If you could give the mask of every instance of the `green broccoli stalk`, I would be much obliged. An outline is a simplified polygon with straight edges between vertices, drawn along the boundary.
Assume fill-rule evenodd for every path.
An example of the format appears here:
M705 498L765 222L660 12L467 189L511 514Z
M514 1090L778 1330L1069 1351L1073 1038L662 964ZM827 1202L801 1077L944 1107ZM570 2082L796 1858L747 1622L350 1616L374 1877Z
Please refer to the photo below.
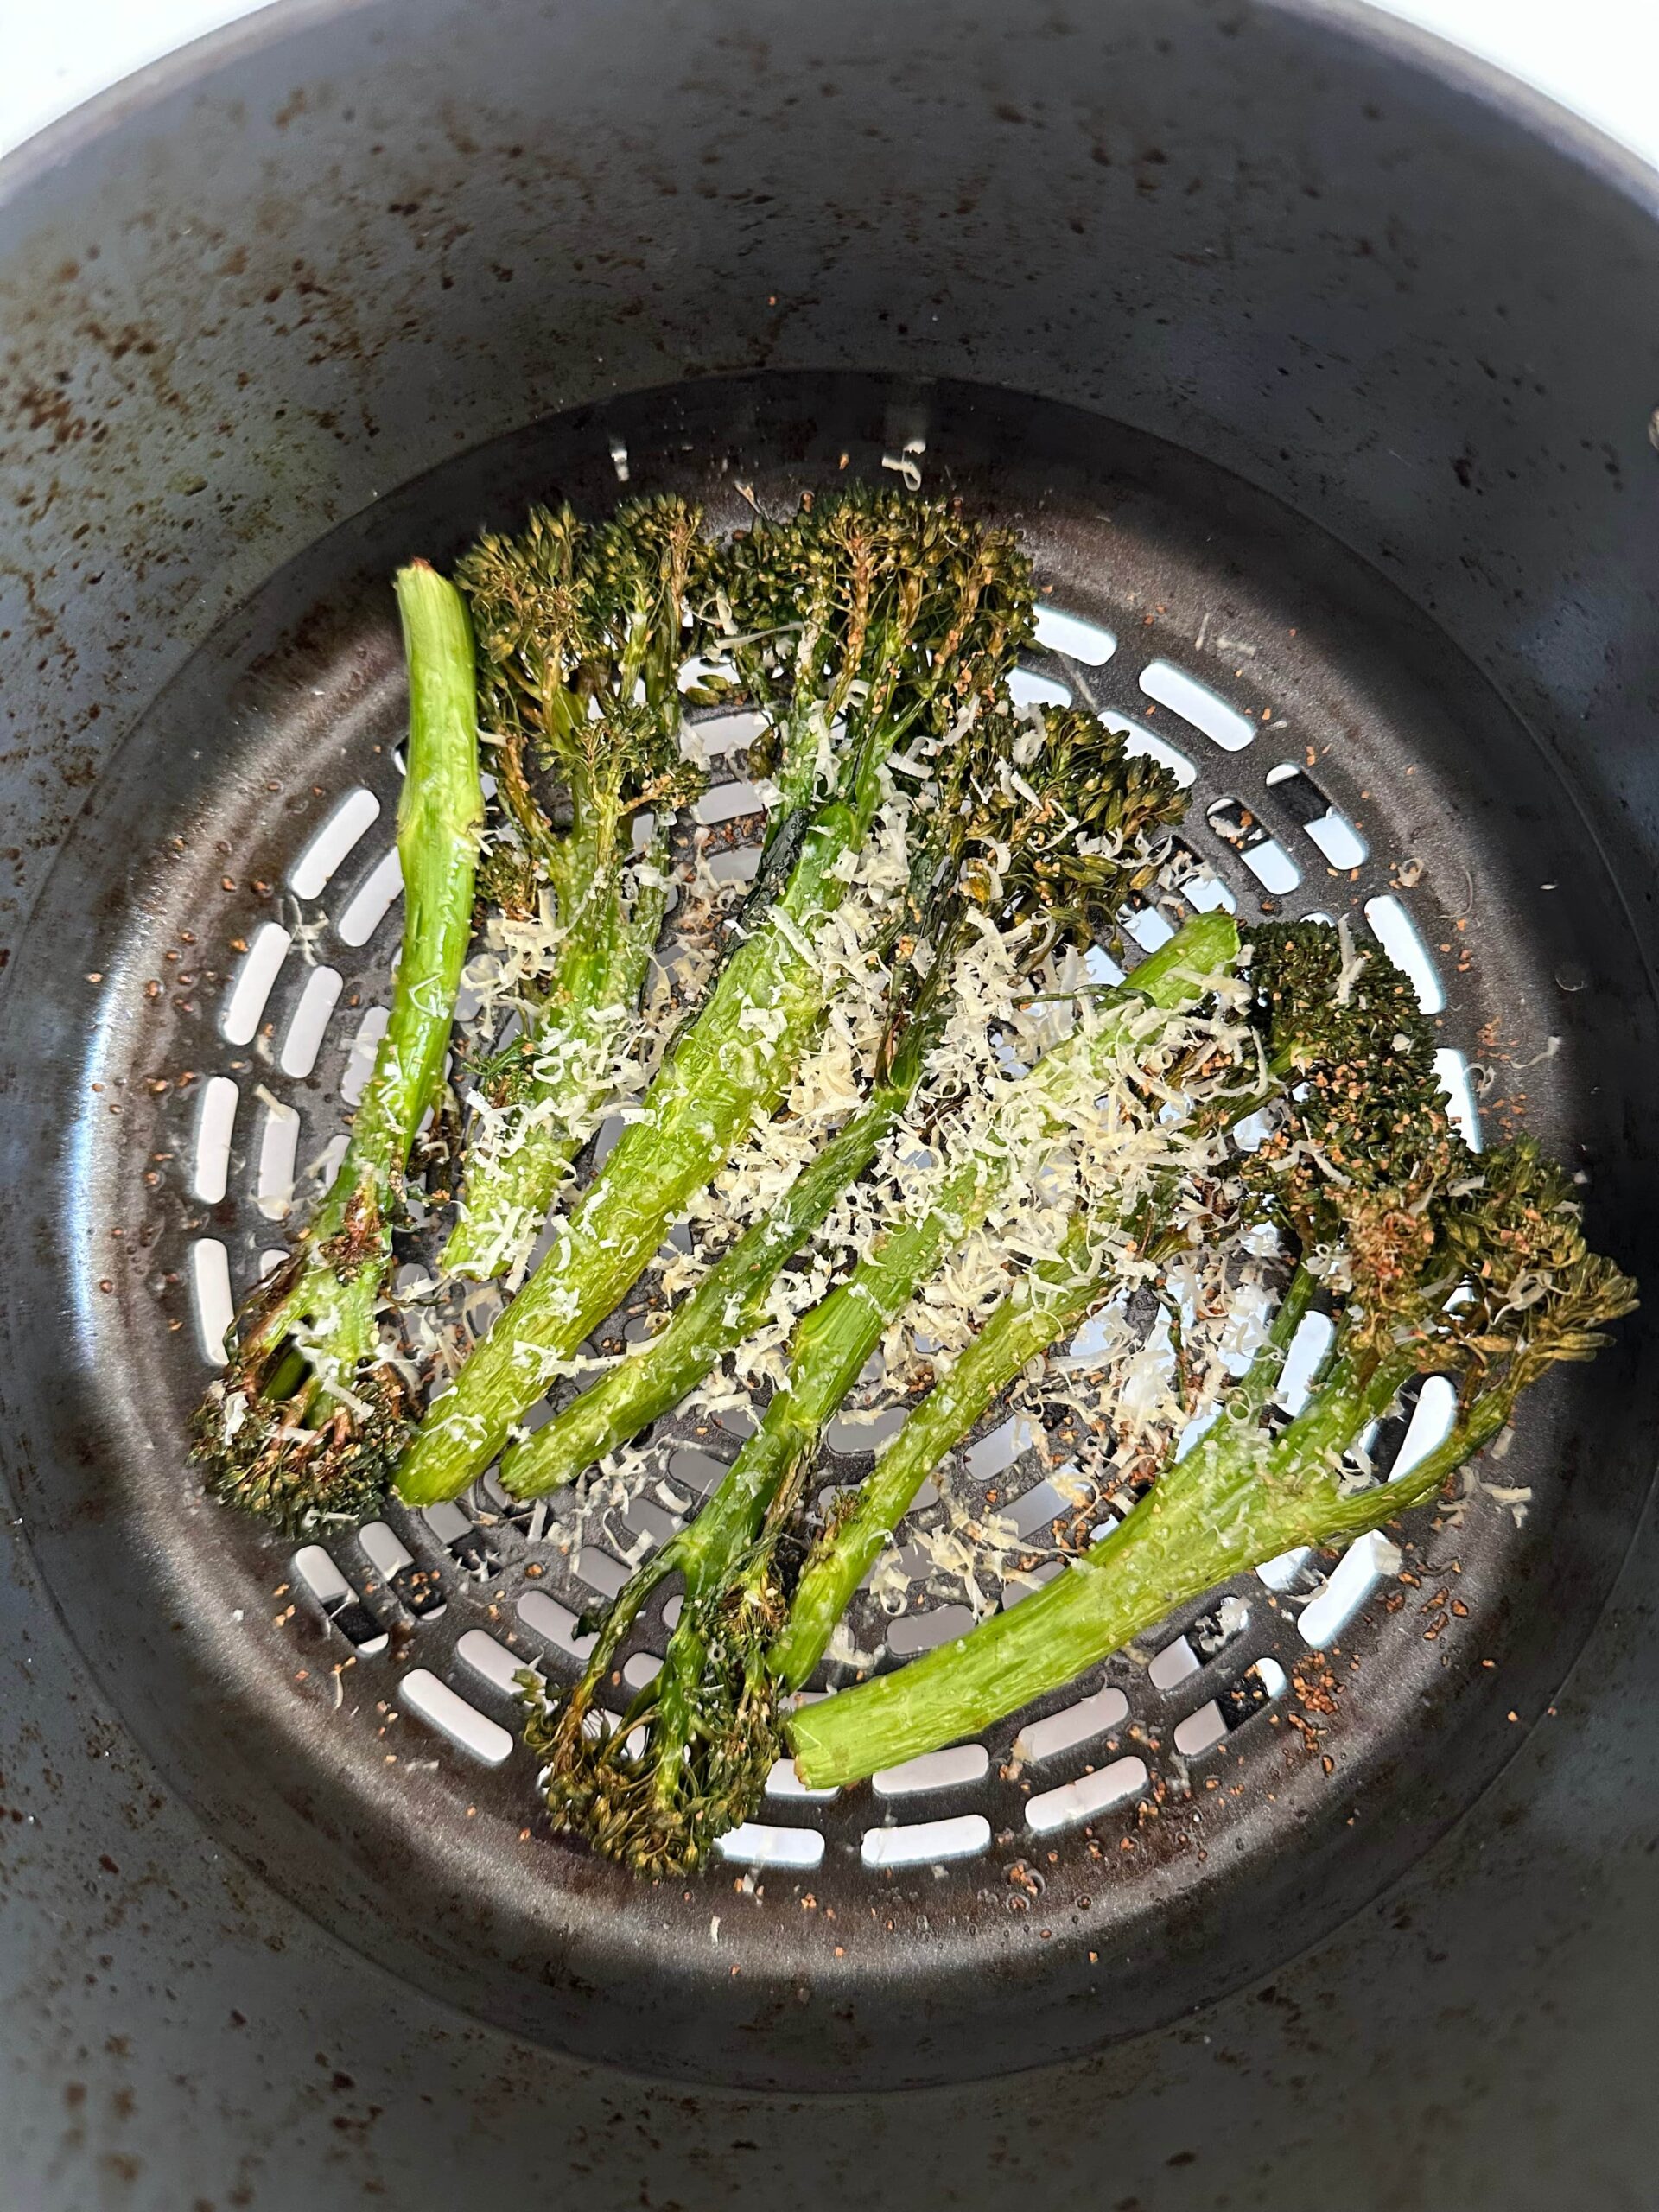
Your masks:
M584 1674L556 1714L533 1695L531 1739L546 1768L543 1788L556 1827L585 1836L596 1849L656 1875L698 1864L719 1834L746 1815L778 1746L777 1699L766 1653L785 1613L775 1557L776 1538L790 1523L824 1429L891 1325L946 1258L988 1215L1017 1173L1014 1150L993 1131L949 1168L926 1209L902 1217L843 1281L800 1320L791 1344L790 1373L703 1511L631 1579L611 1608ZM1142 964L1117 1000L1050 1051L1014 1090L1023 1111L1060 1137L1074 1103L1097 1096L1125 1057L1151 1054L1179 1015L1198 1004L1236 950L1236 931L1224 915L1198 917ZM593 1732L592 1714L626 1634L652 1592L673 1573L683 1577L683 1602L661 1670L610 1734ZM647 1742L639 1756L628 1748L633 1728L648 1720Z
M666 908L668 839L676 812L697 794L704 778L681 753L681 667L703 639L696 614L710 587L715 550L701 537L701 512L676 496L632 502L601 527L583 526L569 511L534 511L518 537L484 537L457 566L456 579L469 602L479 646L480 709L514 842L493 853L485 880L511 917L533 920L548 892L559 934L551 968L524 994L519 1033L473 1075L474 1112L458 1217L442 1257L447 1272L483 1278L518 1276L574 1157L596 1126L609 1091L617 1052L638 1004ZM562 825L555 829L530 788L527 755L558 782ZM645 852L633 851L633 824L648 812L653 827Z
M1480 1160L1450 1131L1422 1033L1402 1032L1392 1058L1318 1063L1249 1171L1259 1200L1300 1242L1304 1257L1270 1336L1226 1413L1185 1458L1166 1465L1151 1490L1109 1536L1033 1597L904 1668L790 1716L785 1731L801 1778L812 1788L845 1783L974 1732L1066 1683L1188 1601L1287 1548L1344 1543L1433 1496L1450 1474L1506 1427L1520 1394L1556 1362L1592 1357L1608 1325L1634 1306L1635 1287L1613 1264L1589 1252L1567 1179L1526 1140ZM1455 1381L1458 1407L1447 1439L1396 1483L1364 1485L1353 1480L1343 1462L1414 1376L1440 1373ZM1335 1342L1302 1411L1274 1438L1258 1419L1315 1281L1341 1300ZM1259 1004L1296 994L1308 979L1308 933L1291 931L1260 949ZM1354 988L1344 960L1338 990Z
M1046 916L1051 929L1028 956L1034 962L1057 933L1088 937L1111 925L1125 899L1151 880L1156 832L1179 817L1184 795L1166 769L1127 752L1122 736L1075 709L1027 723L998 713L983 716L967 741L940 751L936 783L922 796L913 816L910 892L891 932L894 972L881 1058L869 1097L767 1212L720 1256L660 1331L503 1458L501 1481L513 1497L532 1498L568 1483L674 1406L766 1319L767 1294L779 1271L863 1173L909 1103L950 1001L950 976L965 918L971 909L1009 930L1033 913Z
M472 633L461 594L423 562L399 569L395 582L410 678L408 768L397 812L397 846L404 888L405 921L388 1025L357 1109L347 1148L332 1185L289 1259L256 1289L236 1319L226 1371L210 1388L195 1420L193 1456L213 1493L296 1534L326 1519L358 1519L378 1505L413 1415L407 1387L395 1365L379 1357L377 1314L392 1260L391 1231L411 1143L440 1086L458 982L469 938L483 801L479 776Z
M831 985L813 938L839 902L881 798L884 763L906 736L963 732L994 700L1031 622L1030 565L1013 534L974 522L955 506L857 488L809 505L788 522L754 526L776 549L776 600L765 598L750 628L785 625L798 599L823 592L830 609L810 652L790 661L791 690L769 709L774 720L823 728L810 791L773 846L795 856L752 896L702 1010L674 1040L634 1117L528 1282L474 1351L452 1390L432 1404L397 1478L403 1499L419 1505L456 1495L499 1454L512 1422L541 1395L552 1374L635 1282L668 1226L715 1174L755 1119L774 1110L823 1017ZM845 734L837 747L826 714L839 703Z
M1057 1339L1080 1323L1109 1289L1083 1222L1073 1220L1059 1254L1019 1279L958 1357L948 1366L881 1450L875 1467L814 1545L791 1599L786 1623L771 1655L773 1673L787 1690L805 1687L845 1610L931 1473L1032 1361L1042 1357Z
M1059 1253L1013 1284L975 1338L908 1414L847 1507L822 1531L802 1572L772 1663L786 1688L804 1688L827 1648L836 1624L925 1480L1029 1363L1084 1320L1119 1285L1116 1268L1103 1272L1088 1223L1074 1219ZM1253 1077L1205 1102L1194 1125L1230 1128L1281 1095L1287 1085L1408 1052L1414 1068L1432 1058L1433 1045L1408 978L1379 950L1354 951L1341 931L1320 924L1267 925L1248 944L1243 965L1251 982L1249 1011L1259 1055ZM1155 1204L1147 1204L1140 1224L1141 1257L1162 1260L1171 1249ZM1231 1401L1235 1411L1249 1402L1243 1385Z
M912 1095L928 1038L926 1029L917 1028L862 1104L760 1219L734 1241L675 1309L666 1325L503 1457L499 1478L514 1498L533 1499L569 1483L671 1409L708 1376L725 1353L752 1336L766 1320L768 1292L785 1262L826 1219L835 1205L868 1166Z

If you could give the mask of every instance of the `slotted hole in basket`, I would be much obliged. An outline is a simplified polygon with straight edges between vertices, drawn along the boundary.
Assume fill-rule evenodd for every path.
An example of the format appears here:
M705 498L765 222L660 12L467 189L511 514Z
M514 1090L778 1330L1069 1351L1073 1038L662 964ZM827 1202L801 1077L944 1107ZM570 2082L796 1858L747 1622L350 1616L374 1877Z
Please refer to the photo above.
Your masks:
M255 1185L255 1202L262 1215L272 1221L284 1219L292 1207L301 1117L296 1109L268 1096L262 1122Z
M1173 938L1176 932L1174 925L1156 907L1143 906L1127 914L1124 925L1128 935L1148 954L1158 951Z
M707 826L715 826L762 811L764 802L755 785L746 779L739 779L711 786L696 799L693 810L695 820Z
M1182 839L1172 839L1172 849L1179 872L1178 890L1182 901L1193 911L1236 912L1237 899L1231 888L1217 872L1212 863L1194 852Z
M1117 639L1111 630L1087 619L1045 602L1037 607L1033 626L1037 641L1043 648L1087 666L1103 666L1116 651Z
M847 1454L868 1453L877 1451L904 1424L905 1408L894 1407L878 1409L870 1413L843 1413L830 1423L826 1432L826 1441L832 1451Z
M346 1106L356 1106L372 1071L380 1040L385 1035L390 1019L389 1008L379 1005L372 1005L363 1014L351 1046L340 1084L340 1096Z
M1046 1479L1033 1486L1018 1498L999 1508L1003 1518L1010 1522L1020 1541L1026 1541L1061 1516L1077 1510L1078 1499L1053 1479Z
M214 1074L203 1085L197 1120L193 1186L195 1197L206 1205L217 1205L224 1198L227 1188L232 1141L240 1094L238 1084L230 1077Z
M1257 734L1257 725L1200 680L1167 660L1156 659L1143 668L1139 679L1141 689L1158 703L1173 712L1224 750L1235 753L1249 747Z
M278 1062L283 1074L298 1078L309 1075L315 1065L328 1024L343 988L344 980L339 970L325 964L311 969L283 1040Z
M708 863L710 874L717 883L751 881L758 872L761 855L760 846L751 844L720 852L710 856Z
M448 1599L442 1574L417 1561L390 1524L373 1520L358 1531L358 1544L379 1578L381 1585L416 1621L435 1621L447 1611Z
M527 1627L569 1658L585 1662L596 1643L596 1636L580 1633L578 1617L544 1592L532 1591L523 1593L516 1602L518 1616Z
M1137 1756L1129 1756L1026 1800L1025 1822L1033 1834L1046 1835L1081 1823L1140 1797L1149 1785L1150 1777L1145 1761Z
M235 1306L231 1287L228 1253L222 1241L203 1236L194 1241L189 1252L189 1285L199 1349L204 1360L214 1367L224 1364L226 1338L234 1318Z
M1283 763L1267 772L1265 784L1274 791L1279 802L1290 811L1331 868L1344 873L1360 868L1370 855L1368 845L1351 820L1333 805L1323 790L1306 770L1294 763Z
M1027 1415L1011 1416L973 1445L965 1455L969 1472L979 1482L990 1480L1013 1465L1027 1452L1041 1447L1046 1440L1042 1427Z
M1008 677L1008 692L1017 707L1063 706L1070 705L1073 696L1071 686L1050 676L1022 667L1016 667Z
M456 1657L505 1696L517 1696L516 1675L527 1668L527 1662L483 1630L474 1629L464 1632L456 1641Z
M1206 819L1216 836L1235 850L1267 891L1277 897L1289 894L1300 882L1300 872L1288 853L1244 802L1231 797L1213 802L1206 810Z
M1178 1723L1172 1735L1174 1750L1185 1758L1197 1758L1225 1739L1230 1733L1281 1694L1287 1681L1283 1669L1270 1656L1263 1656L1234 1684Z
M1430 1016L1443 1011L1446 996L1437 969L1417 925L1402 902L1390 893L1367 901L1364 907L1365 920L1390 957L1412 982L1422 1013Z
M974 1814L918 1824L879 1827L865 1830L861 1845L861 1858L866 1868L881 1869L937 1864L981 1855L989 1848L992 1834L988 1821L982 1815Z
M289 870L289 885L298 898L309 900L319 897L340 865L381 814L380 801L372 791L359 786L346 793Z
M1434 1052L1434 1066L1438 1078L1447 1096L1450 1118L1472 1151L1479 1153L1484 1145L1474 1082L1466 1057L1455 1047L1442 1047Z
M363 946L372 938L403 890L398 855L395 847L384 855L344 907L334 926L342 944L354 949Z
M402 1676L397 1693L405 1705L462 1751L486 1765L499 1766L510 1757L515 1742L511 1732L480 1711L430 1670L416 1667Z
M873 1778L873 1788L877 1796L893 1798L920 1795L969 1785L984 1778L988 1768L988 1753L982 1744L969 1743L919 1756L894 1767L879 1770Z
M1108 728L1123 734L1127 754L1154 760L1167 769L1181 789L1190 789L1197 780L1198 769L1191 757L1161 735L1131 718L1109 710L1101 717Z
M1113 1731L1126 1720L1129 1711L1128 1700L1120 1689L1109 1686L1049 1716L1026 1725L1015 1739L1012 1756L1017 1762L1039 1764Z
M1161 1649L1149 1662L1147 1675L1153 1688L1166 1693L1200 1670L1243 1633L1249 1620L1249 1610L1236 1599L1229 1599L1222 1605L1198 1618L1186 1630Z
M276 924L265 921L257 927L233 973L220 1016L220 1033L227 1043L238 1046L251 1043L257 1034L270 995L292 942L289 931Z
M699 1495L706 1497L723 1478L728 1471L727 1463L694 1447L684 1446L672 1453L669 1465L671 1476Z
M895 1656L910 1656L968 1633L975 1623L975 1614L967 1605L950 1604L899 1617L888 1625L886 1641Z
M721 714L692 725L696 741L707 759L715 759L746 749L765 733L765 717L750 709Z
M753 1867L806 1872L817 1867L823 1859L825 1847L823 1834L812 1827L777 1826L749 1821L720 1837L716 1847L721 1858L729 1862Z
M374 1657L390 1647L390 1635L370 1611L355 1586L349 1581L333 1556L319 1544L302 1546L293 1556L293 1569L331 1626L363 1657Z
M1328 1577L1322 1590L1299 1612L1298 1628L1304 1641L1315 1649L1324 1649L1340 1635L1373 1592L1382 1578L1397 1563L1398 1554L1391 1542L1378 1531L1370 1531L1349 1546Z

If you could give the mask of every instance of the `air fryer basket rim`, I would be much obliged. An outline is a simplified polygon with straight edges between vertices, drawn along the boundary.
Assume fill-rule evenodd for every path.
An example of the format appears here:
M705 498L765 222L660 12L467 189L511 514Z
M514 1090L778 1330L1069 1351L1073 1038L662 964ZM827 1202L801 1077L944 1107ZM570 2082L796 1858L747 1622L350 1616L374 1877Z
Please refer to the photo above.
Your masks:
M1609 162L1616 168L1620 165L1629 168L1628 162L1618 154L1618 149L1609 149L1603 145L1598 149L1588 144L1590 134L1580 134L1586 143L1578 149L1581 156L1589 159L1592 153L1599 167ZM1394 42L1403 37L1411 45L1420 50L1433 47L1435 42L1421 39L1421 35L1402 34L1392 29L1388 33L1388 41ZM245 48L238 48L238 52L264 51L264 43L249 37ZM268 29L273 40L276 35L276 26L266 25L261 19L255 19L262 34ZM330 10L306 10L307 17L314 16L320 20L327 18ZM0 179L0 183L10 184L16 169L13 165ZM1637 180L1633 175L1630 180L1630 197L1634 200L1637 197ZM105 127L111 129L118 127L118 118L111 120ZM1536 105L1529 102L1529 96L1520 95L1522 105ZM215 41L207 42L214 50L216 60L219 43ZM233 35L226 35L226 43L234 43ZM193 61L197 58L194 53L190 58ZM19 157L13 157L15 166ZM1651 194L1650 182L1648 194ZM60 158L54 154L53 160ZM35 149L25 149L31 152Z

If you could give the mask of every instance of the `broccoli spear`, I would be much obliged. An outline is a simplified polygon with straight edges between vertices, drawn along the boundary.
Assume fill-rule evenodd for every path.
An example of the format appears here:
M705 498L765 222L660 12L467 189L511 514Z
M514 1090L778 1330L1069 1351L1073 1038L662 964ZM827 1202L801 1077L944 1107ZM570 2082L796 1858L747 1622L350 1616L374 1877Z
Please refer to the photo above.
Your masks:
M928 1476L963 1439L1026 1366L1078 1325L1115 1287L1115 1274L1102 1271L1088 1223L1075 1219L1058 1253L1012 1285L973 1339L908 1414L849 1506L823 1531L802 1571L773 1658L775 1672L788 1688L803 1688L824 1653L838 1620ZM1408 979L1382 951L1351 950L1344 931L1323 924L1265 925L1247 944L1243 965L1250 984L1247 1016L1257 1041L1257 1068L1239 1088L1206 1101L1196 1122L1224 1129L1270 1103L1288 1084L1329 1081L1334 1070L1385 1065L1408 1054L1408 1086L1415 1097L1423 1066L1432 1065L1433 1043ZM1161 1258L1168 1238L1154 1198L1141 1207L1141 1257ZM1249 1404L1250 1389L1243 1384L1229 1403L1236 1416Z
M845 1783L973 1732L1067 1682L1185 1602L1285 1549L1347 1541L1433 1495L1447 1476L1503 1429L1522 1392L1557 1362L1592 1358L1609 1324L1633 1308L1636 1287L1611 1263L1588 1250L1567 1179L1524 1139L1481 1160L1448 1130L1427 1052L1404 1036L1389 1060L1322 1064L1252 1170L1267 1202L1301 1243L1304 1258L1277 1322L1242 1387L1236 1418L1219 1421L1184 1459L1167 1465L1149 1492L1103 1542L1027 1601L900 1669L790 1716L785 1729L801 1778L814 1788ZM1432 1372L1454 1379L1458 1402L1448 1437L1397 1482L1358 1488L1344 1477L1342 1461L1414 1376ZM1317 1277L1343 1300L1335 1344L1302 1411L1275 1439L1255 1419L1281 1367L1298 1312ZM1290 941L1293 969L1306 948Z
M766 1213L721 1255L661 1330L504 1457L500 1479L513 1497L532 1498L569 1481L675 1405L765 1319L766 1294L780 1269L862 1173L908 1103L949 1004L953 956L970 908L1006 931L1035 912L1050 923L1028 957L1034 962L1061 932L1088 938L1111 926L1124 899L1149 882L1156 864L1147 840L1180 816L1185 797L1167 769L1128 752L1123 737L1080 710L1050 711L1033 726L1001 713L984 715L965 741L941 748L935 779L912 812L911 887L897 921L887 1033L870 1096Z
M846 1510L834 1516L808 1557L771 1656L772 1669L786 1689L799 1689L810 1680L849 1602L926 1479L1027 1365L1084 1318L1106 1289L1083 1223L1073 1221L1059 1254L1022 1277L1001 1300L975 1337L907 1415Z
M778 888L760 883L699 1014L676 1039L633 1119L528 1282L472 1354L453 1389L432 1405L397 1474L404 1500L419 1505L456 1495L498 1455L512 1422L540 1395L550 1375L636 1281L669 1224L721 1167L755 1117L773 1110L823 1015L830 986L812 938L846 893L849 866L876 815L887 757L911 732L942 734L967 727L990 702L1031 626L1029 563L1013 534L975 522L953 505L857 488L809 504L786 523L755 524L772 557L755 567L754 607L734 607L746 632L781 630L803 597L827 609L788 660L785 699L770 710L787 737L785 774L812 794L773 830L772 854L795 854ZM803 741L814 740L809 784Z
M638 1002L665 910L668 838L676 811L696 794L703 778L680 753L681 665L702 639L693 613L709 586L715 550L700 537L701 512L674 496L632 502L601 527L583 526L570 511L534 511L519 537L485 536L457 566L456 580L469 602L478 642L485 737L494 740L498 783L517 841L492 855L485 876L509 914L528 921L537 915L543 887L550 893L559 936L551 969L524 994L521 1032L474 1075L476 1109L458 1217L442 1257L448 1272L484 1278L518 1275L572 1160L598 1122L621 1036ZM569 823L556 830L531 791L526 753L559 779ZM645 853L632 851L633 823L649 810L654 825Z
M888 1328L950 1253L984 1221L1018 1171L1014 1150L995 1128L950 1166L927 1206L902 1217L846 1280L801 1319L793 1338L790 1374L702 1513L636 1573L613 1603L583 1675L556 1714L528 1682L526 1740L545 1764L544 1792L556 1824L645 1872L661 1874L699 1863L719 1834L746 1815L777 1750L776 1696L767 1653L785 1611L773 1555L828 1423ZM1225 915L1198 916L1141 965L1116 1001L1052 1050L1014 1090L1028 1141L1033 1129L1063 1133L1069 1108L1099 1093L1123 1059L1153 1053L1178 1014L1198 1003L1236 950L1236 931ZM591 1716L625 1635L652 1590L674 1572L683 1576L683 1602L662 1668L610 1735L593 1733ZM628 1750L634 1726L650 1721L642 1754Z
M397 810L397 846L404 888L405 923L388 1025L357 1110L348 1147L331 1187L289 1258L256 1289L237 1318L226 1372L212 1384L195 1420L193 1452L211 1491L296 1534L321 1518L357 1518L377 1504L410 1426L410 1395L395 1366L378 1357L377 1312L391 1260L391 1230L410 1147L440 1083L459 978L468 941L483 801L478 771L473 644L466 607L459 592L423 562L400 569L395 580L410 680L408 769Z

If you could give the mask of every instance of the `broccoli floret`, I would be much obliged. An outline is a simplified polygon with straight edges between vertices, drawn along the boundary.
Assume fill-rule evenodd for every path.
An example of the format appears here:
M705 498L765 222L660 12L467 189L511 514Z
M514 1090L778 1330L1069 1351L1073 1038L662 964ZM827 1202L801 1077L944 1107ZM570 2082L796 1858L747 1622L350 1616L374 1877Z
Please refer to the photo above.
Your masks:
M701 512L674 496L631 502L601 526L583 525L570 511L534 510L518 537L486 536L458 563L457 578L470 603L480 651L480 704L510 836L495 842L482 869L484 891L513 918L534 918L547 900L559 935L550 969L520 992L518 1033L471 1076L480 1108L470 1140L459 1216L443 1256L451 1273L516 1276L575 1154L598 1124L623 1034L638 1003L665 911L668 841L675 817L707 780L681 748L681 667L709 639L717 550L701 535ZM532 766L557 785L556 825L532 789ZM652 827L644 852L633 850L633 824L648 813Z
M1274 1325L1223 1414L1192 1451L1166 1465L1147 1497L1069 1573L950 1646L788 1719L787 1732L803 1781L817 1788L849 1782L972 1732L1071 1680L1190 1599L1281 1551L1350 1540L1425 1499L1510 1422L1518 1395L1557 1362L1592 1358L1611 1323L1634 1308L1636 1287L1615 1264L1589 1249L1568 1179L1527 1139L1480 1157L1452 1128L1434 1079L1433 1033L1405 997L1405 982L1380 953L1357 953L1336 930L1306 924L1255 932L1247 972L1264 1062L1282 1085L1272 1131L1244 1167L1245 1219L1264 1210L1286 1229L1300 1255ZM1449 1435L1396 1483L1356 1481L1345 1458L1416 1375L1446 1375L1458 1395ZM1302 1409L1277 1433L1261 1420L1316 1283L1336 1304L1336 1338Z

